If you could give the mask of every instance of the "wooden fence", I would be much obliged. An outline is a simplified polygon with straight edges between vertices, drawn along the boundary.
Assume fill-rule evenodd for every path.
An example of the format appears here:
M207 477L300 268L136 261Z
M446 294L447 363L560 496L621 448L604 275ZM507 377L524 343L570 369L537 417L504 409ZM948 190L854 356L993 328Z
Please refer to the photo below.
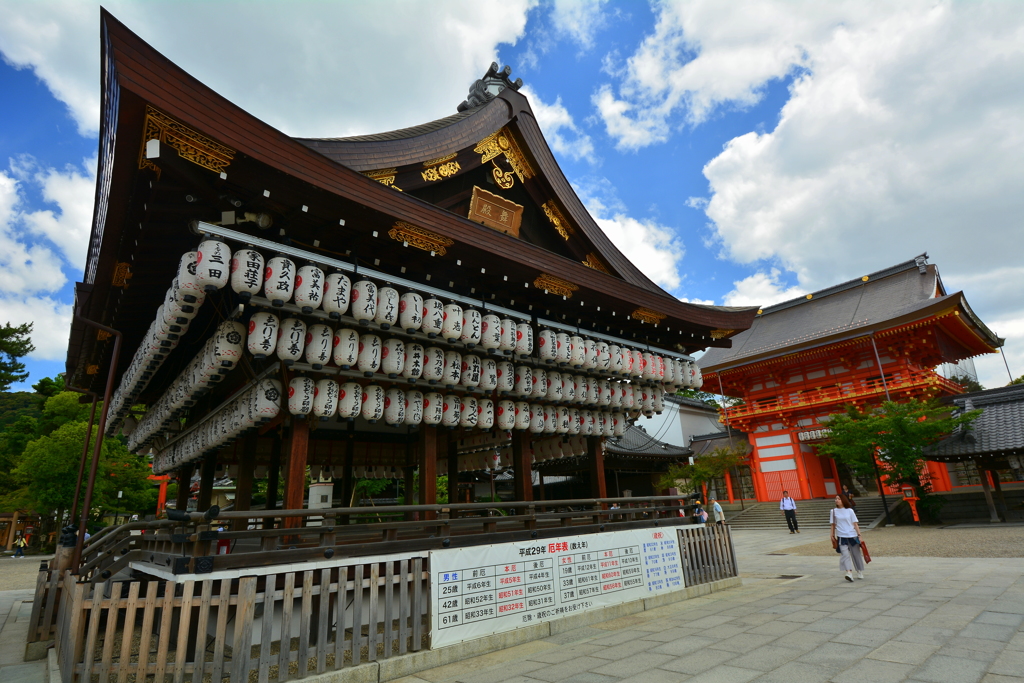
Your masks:
M712 582L727 578L738 576L738 567L730 527L718 524L710 526L689 526L678 529L685 585L689 586Z
M289 680L420 650L428 646L429 566L425 555L357 562L319 563L316 568L209 580L76 582L70 571L61 578L55 646L63 683L124 683L128 681L162 683ZM41 633L45 617L32 622ZM47 590L47 598L58 591Z

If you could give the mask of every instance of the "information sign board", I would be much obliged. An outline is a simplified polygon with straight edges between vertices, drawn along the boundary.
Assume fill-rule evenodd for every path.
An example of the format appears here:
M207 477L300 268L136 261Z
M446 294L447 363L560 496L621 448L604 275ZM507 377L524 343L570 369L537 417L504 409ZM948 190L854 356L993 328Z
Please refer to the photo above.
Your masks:
M643 529L611 532L435 551L430 552L431 583L432 647L443 646L571 615L587 610L630 601L684 588L677 534L671 529Z

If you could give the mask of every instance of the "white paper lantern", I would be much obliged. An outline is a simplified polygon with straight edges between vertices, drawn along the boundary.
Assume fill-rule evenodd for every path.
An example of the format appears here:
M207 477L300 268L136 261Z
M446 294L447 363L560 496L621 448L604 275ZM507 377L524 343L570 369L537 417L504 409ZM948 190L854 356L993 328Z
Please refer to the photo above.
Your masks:
M635 410L643 410L644 393L643 388L638 384L632 384L631 388L633 395L633 406Z
M227 244L217 240L206 240L201 242L197 250L196 263L196 280L202 290L208 292L216 291L227 285L230 275L231 251Z
M441 331L441 335L450 342L457 341L461 338L462 332L463 309L455 303L449 303L444 306L443 317L443 322Z
M531 421L531 415L530 406L527 402L521 401L514 402L514 428L518 430L526 430L530 427Z
M495 350L500 348L501 344L501 320L498 316L491 314L487 314L482 317L481 324L481 336L480 345L484 348L490 350Z
M441 300L434 298L430 298L425 300L423 304L421 330L428 335L429 338L435 338L442 333L445 317L445 307Z
M547 376L546 380L547 384L546 399L553 402L558 402L562 401L563 393L563 382L561 373L552 370L547 372Z
M363 388L362 397L361 416L371 423L375 423L383 417L385 393L384 389L378 385L374 384L370 384Z
M597 388L597 403L601 406L610 406L613 390L613 384L608 380L593 380L595 385Z
M516 366L515 371L515 378L514 391L517 396L523 397L527 397L531 396L533 388L533 381L534 377L532 369L527 366Z
M586 348L584 339L576 334L570 337L570 356L569 363L576 369L583 369L586 352Z
M547 392L547 374L545 369L541 368L532 368L532 384L530 396L533 398L541 399L545 397Z
M478 401L478 411L477 428L484 430L489 430L493 428L495 420L495 407L494 400L483 398Z
M177 284L176 291L180 293L180 298L187 303L195 303L200 297L205 298L205 293L197 278L197 252L191 251L183 254L180 260L176 280Z
M374 320L384 330L388 330L393 325L398 324L399 316L399 294L397 290L392 287L386 285L379 288L377 292L376 310Z
M307 314L323 305L325 277L324 272L314 265L305 265L298 268L296 272L293 295L295 304L299 306L302 312Z
M663 358L664 368L664 375L662 380L666 385L673 386L676 384L676 364L675 359L668 357L670 358Z
M445 352L444 357L445 364L444 371L441 382L450 390L460 383L462 366L462 355L458 352L449 350Z
M466 395L461 398L462 403L461 408L459 425L466 429L471 429L476 428L479 416L478 411L478 401L473 395Z
M302 320L295 318L287 318L282 321L278 333L276 352L277 357L289 366L302 358L306 333L306 325Z
M595 346L596 362L595 369L601 373L609 373L611 362L610 345L602 341L596 341Z
M328 325L316 324L309 327L306 336L306 345L305 354L306 362L313 366L313 370L318 370L331 361L334 334Z
M497 361L497 389L500 394L507 394L515 391L515 379L516 377L514 365L510 362L506 361Z
M664 409L664 389L660 386L656 386L651 391L653 394L653 400L652 407L655 413L661 414Z
M630 353L631 353L632 360L630 368L630 376L639 379L643 377L644 361L643 352L638 349L632 349Z
M643 366L641 372L642 378L646 380L653 380L657 378L657 362L653 354L649 352L644 352L642 355Z
M349 311L351 292L351 281L344 273L336 272L324 276L322 309L328 313L331 319L338 319Z
M516 350L517 326L514 320L507 318L501 319L500 344L500 349L504 355L510 355Z
M703 385L703 379L701 370L695 361L690 363L691 369L691 386L697 389L701 389Z
M498 381L498 362L491 358L484 358L481 362L481 370L479 386L483 391L488 392L494 391L497 387Z
M602 413L602 435L606 437L614 436L614 418L612 413L606 411Z
M570 363L572 349L571 338L569 334L564 332L560 332L556 334L556 353L555 360L560 365L566 365Z
M558 411L557 407L549 405L543 405L544 423L544 429L545 433L556 433L558 422Z
M482 370L482 362L479 356L468 354L462 357L460 384L465 387L476 387L480 385Z
M528 357L533 353L534 343L532 326L528 323L517 323L516 330L516 337L515 352L522 358Z
M405 392L405 424L410 425L418 425L423 421L424 413L424 394L417 390L410 390Z
M626 423L625 415L620 412L615 412L612 414L613 432L613 436L621 436L625 433Z
M281 306L292 298L296 268L294 263L288 258L281 256L276 256L268 260L264 272L264 295L275 306Z
M575 377L569 373L566 372L561 374L562 380L562 393L563 401L570 403L574 403L577 401Z
M482 340L482 316L480 312L474 309L464 309L462 316L462 323L460 341L466 344L467 348L471 349L480 344Z
M619 384L620 394L620 406L627 411L633 409L635 403L634 396L633 387L628 384L621 383Z
M569 430L570 417L569 408L565 406L560 406L556 408L557 416L556 433L561 434L567 434Z
M557 339L555 333L547 329L543 329L538 334L537 342L538 350L541 360L547 363L554 363L556 359Z
M344 370L348 370L357 363L358 359L359 343L359 336L357 331L349 328L341 328L334 332L333 341L333 351L332 355L334 363Z
M579 404L588 404L590 399L589 392L589 378L583 375L574 375L574 381L576 396L575 402Z
M289 412L293 415L306 415L312 413L315 387L315 381L308 377L295 377L289 382L288 405Z
M613 375L618 376L623 374L624 366L624 358L621 347L613 344L609 346L609 372Z
M529 417L530 415L529 430L532 433L542 433L544 429L544 410L542 405L538 404L529 404Z
M194 318L198 311L199 306L193 303L187 303L178 294L173 286L166 291L163 304L165 312L165 315L180 318L184 318L190 321Z
M592 370L597 367L597 360L598 356L597 345L595 341L591 339L584 339L584 351L582 367L585 369Z
M233 254L230 265L230 283L233 291L238 294L243 301L247 301L252 296L258 294L262 286L265 263L261 253L253 249L240 249Z
M666 373L666 361L665 357L658 355L654 355L655 366L654 379L660 382L664 382Z
M568 433L572 435L576 435L580 434L582 427L582 417L578 408L573 407L568 409L569 415Z
M443 406L442 425L446 427L453 428L458 426L461 418L461 400L459 396L454 394L444 395Z
M435 392L428 392L424 394L423 405L423 423L429 425L437 425L441 424L443 417L444 400L442 394Z
M409 343L405 345L405 363L401 373L404 378L414 382L422 376L424 367L425 351L422 345L415 343Z
M360 337L358 358L357 365L358 370L366 377L371 377L380 369L381 359L381 354L383 345L380 337L372 334L365 334Z
M610 382L610 386L609 401L608 405L613 408L619 408L622 404L622 390L618 382Z
M431 384L439 382L443 379L445 368L445 353L440 347L428 347L425 349L424 362L422 376Z
M385 394L384 409L384 418L386 423L390 425L397 425L402 424L405 420L405 408L406 400L405 393L398 388L392 387L387 390Z
M406 353L405 344L401 339L389 338L384 342L381 354L382 358L381 367L384 373L386 373L390 379L396 379L404 370Z
M260 381L256 393L253 411L258 419L272 419L279 415L282 389L282 384L277 380L265 379Z
M354 284L352 290L350 308L351 315L362 325L366 325L375 318L377 305L377 287L375 283L367 280L361 280Z
M515 405L513 401L507 400L499 400L495 409L495 418L497 427L502 430L512 430L515 426Z
M322 379L316 382L316 389L313 407L313 413L320 418L325 420L333 416L337 412L338 406L339 386L336 381L329 379Z
M414 292L407 292L401 295L399 303L399 324L406 332L411 333L420 330L423 320L423 314L424 302L423 297Z

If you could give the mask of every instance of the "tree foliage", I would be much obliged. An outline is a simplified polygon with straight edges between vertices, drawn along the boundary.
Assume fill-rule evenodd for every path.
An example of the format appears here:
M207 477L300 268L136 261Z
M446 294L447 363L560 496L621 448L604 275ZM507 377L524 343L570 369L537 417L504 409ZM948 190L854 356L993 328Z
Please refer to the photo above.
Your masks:
M721 477L731 469L746 462L748 455L745 445L741 444L736 446L718 448L708 454L695 457L692 465L679 463L670 465L667 472L659 480L658 485L663 488L677 487L679 480L687 480L695 490L713 480Z
M879 454L880 469L891 485L913 485L920 495L929 493L929 488L922 485L921 473L924 466L924 449L958 429L970 429L970 424L982 411L972 411L958 415L951 414L949 407L912 400L906 403L886 402L880 407L864 412L854 406L847 406L847 413L832 415L827 423L829 439L817 447L818 454L829 456L847 465L856 476L875 476L875 453Z
M0 391L7 391L11 384L21 382L28 378L29 373L25 372L25 365L18 360L33 352L35 348L31 341L30 336L33 327L32 322L13 327L8 321L0 330Z
M1024 384L1024 375L1012 380L1009 384L1010 385L1017 385Z

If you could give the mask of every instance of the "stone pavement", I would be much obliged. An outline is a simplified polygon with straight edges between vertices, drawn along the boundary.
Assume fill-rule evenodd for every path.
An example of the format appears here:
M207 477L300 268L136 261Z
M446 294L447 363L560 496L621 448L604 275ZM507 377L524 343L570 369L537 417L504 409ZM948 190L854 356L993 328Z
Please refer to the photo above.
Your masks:
M802 542L828 542L828 530L810 530L797 536L775 531L735 531L734 535L744 586L639 613L400 678L401 683L618 683L671 683L684 680L693 683L820 683L883 683L909 681L928 683L1024 683L1024 559L874 558L862 580L849 585L838 570L838 557L802 557L769 554Z
M0 594L0 683L43 683L46 679L46 661L23 662L27 632L34 590L2 590ZM11 613L15 604L19 604L18 613Z

